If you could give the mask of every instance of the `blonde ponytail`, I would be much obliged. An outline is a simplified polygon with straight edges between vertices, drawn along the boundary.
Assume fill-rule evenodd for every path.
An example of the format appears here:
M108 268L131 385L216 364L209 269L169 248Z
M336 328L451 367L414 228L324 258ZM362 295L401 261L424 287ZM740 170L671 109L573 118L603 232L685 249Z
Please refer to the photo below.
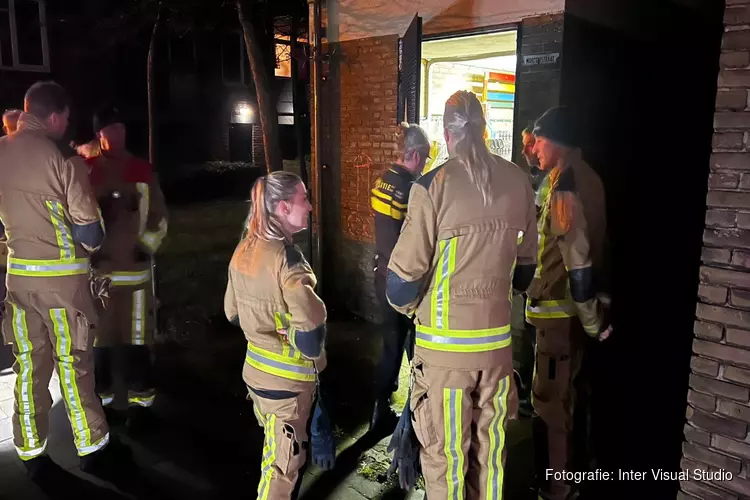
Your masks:
M452 95L446 103L444 115L444 126L455 139L454 156L465 168L470 179L480 193L485 206L492 204L491 179L491 170L496 163L489 151L484 140L486 129L486 122L481 105L474 94L466 91L459 91Z
M280 201L290 201L294 197L298 185L301 181L300 177L290 172L273 172L257 179L251 189L251 197L250 208L241 240L249 235L266 241L275 240L282 240L286 238L281 222L275 212Z

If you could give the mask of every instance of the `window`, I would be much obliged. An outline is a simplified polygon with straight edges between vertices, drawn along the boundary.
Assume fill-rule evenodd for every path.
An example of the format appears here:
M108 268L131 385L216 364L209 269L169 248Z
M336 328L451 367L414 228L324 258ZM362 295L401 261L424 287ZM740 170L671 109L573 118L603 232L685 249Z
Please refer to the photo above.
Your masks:
M246 85L250 83L252 78L250 70L249 63L243 37L240 33L234 32L224 33L222 40L222 76L223 80L226 84L237 85Z
M169 50L170 68L181 73L191 73L195 71L195 42L193 32L187 32L182 34L173 33L170 39Z
M0 0L0 68L9 70L50 72L48 44L47 38L45 5L43 0Z

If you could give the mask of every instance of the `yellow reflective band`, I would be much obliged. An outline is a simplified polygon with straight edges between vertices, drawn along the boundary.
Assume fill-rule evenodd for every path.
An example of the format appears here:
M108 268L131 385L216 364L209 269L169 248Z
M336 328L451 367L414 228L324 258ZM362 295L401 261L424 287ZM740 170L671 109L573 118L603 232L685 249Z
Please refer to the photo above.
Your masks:
M576 312L575 307L571 301L565 300L559 300L537 301L532 307L532 301L528 300L526 310L526 317L540 319L558 319L576 317Z
M141 243L148 248L151 253L154 253L158 250L167 234L167 223L166 219L161 219L159 222L157 231L145 231L141 234L140 239Z
M510 325L494 328L475 330L449 330L417 325L416 330L416 345L428 349L447 352L486 352L506 347L511 344Z
M114 400L114 396L116 396L112 393L104 393L99 395L103 407L109 406Z
M456 248L456 238L452 238L448 240L441 240L439 243L439 251L440 255L437 266L435 276L435 284L433 288L431 299L431 324L440 329L449 329L449 309L450 287L450 277L455 270Z
M15 349L15 357L19 366L15 391L19 423L23 440L23 446L16 448L22 458L30 459L42 453L46 444L41 442L39 438L35 420L35 410L33 386L34 367L32 357L33 346L29 336L25 311L12 303L12 312L13 331L16 344Z
M502 454L505 446L505 424L508 406L507 402L510 386L510 376L506 376L499 383L499 387L497 392L493 398L493 405L494 411L489 428L489 445L487 489L487 500L501 500L503 496L504 476L504 470L502 458Z
M397 202L394 200L393 199L392 204L396 209L405 210L408 208L408 205Z
M301 381L307 381L311 382L315 381L315 371L312 361L300 358L295 349L292 357L286 356L271 352L248 343L248 347L246 357L246 362L251 366L261 371L287 379Z
M388 194L377 188L373 188L371 191L372 194L377 197L389 202L393 200L392 196Z
M462 401L463 390L443 388L444 434L445 438L444 453L446 457L448 471L446 475L448 494L447 499L452 500L462 500L464 496L464 457L462 445L463 438Z
M290 325L291 319L291 313L286 313L274 312L274 318L275 326L277 330L288 329Z
M60 250L60 260L71 260L75 258L75 244L66 221L64 208L59 201L48 201L45 202L52 224L54 228L58 247Z
M138 182L136 184L136 188L140 195L138 208L139 214L139 234L142 234L146 231L148 218L150 205L150 189L148 183Z
M89 453L88 449L92 446L90 430L83 405L80 396L75 368L75 357L72 353L72 341L66 309L56 308L49 311L53 326L56 339L56 350L61 387L70 421L73 427L75 444L80 456Z
M146 309L146 294L144 289L133 291L132 303L131 322L131 341L132 345L145 345L145 337L144 333L145 329Z
M397 208L395 208L390 204L385 202L374 196L371 199L371 205L373 209L377 212L399 221L403 219L405 215L405 213Z
M110 279L113 286L132 286L144 284L150 280L150 271L148 270L141 271L127 272L125 271L106 274Z
M276 414L268 414L266 420L264 432L265 437L263 453L261 477L258 488L258 500L268 500L270 491L270 483L273 477L274 472L273 465L276 459L276 447L275 434Z
M89 262L87 258L68 260L44 260L22 259L9 256L8 261L7 273L13 275L33 277L50 277L88 274L89 270Z
M20 447L15 447L18 457L23 461L28 461L41 455L46 451L47 445L47 440L45 439L39 447L28 449Z
M129 391L128 396L128 402L130 406L152 407L155 399L155 394L145 395L142 393L136 393L132 391Z

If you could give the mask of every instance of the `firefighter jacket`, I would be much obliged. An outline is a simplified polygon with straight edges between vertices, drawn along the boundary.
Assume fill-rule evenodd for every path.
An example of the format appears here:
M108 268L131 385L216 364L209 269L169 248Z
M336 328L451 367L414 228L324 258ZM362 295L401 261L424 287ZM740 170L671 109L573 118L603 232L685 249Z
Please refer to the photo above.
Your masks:
M90 181L101 209L107 234L101 248L92 258L92 263L97 273L109 276L114 285L138 285L150 280L150 256L158 250L166 236L168 225L166 203L150 163L128 154L118 159L102 155L88 159Z
M32 115L24 113L20 116L18 132L0 139L0 214L7 238L8 256L8 287L17 290L35 290L50 289L51 279L68 277L73 287L88 283L89 267L89 253L98 249L102 242L104 230L96 200L91 189L84 160L69 147L47 137L43 125Z
M581 158L579 154L575 154L565 167L557 167L548 174L539 191L541 202L541 212L538 223L539 239L539 264L529 289L526 316L530 323L541 328L548 327L549 320L578 317L587 333L595 337L607 327L603 319L603 307L597 296L597 274L602 274L601 263L603 258L606 236L605 199L603 186L599 177Z
M326 366L325 341L327 312L324 303L315 293L316 277L298 247L289 242L277 240L267 241L249 235L239 243L230 261L224 305L226 317L234 324L241 327L248 341L245 365L255 369L252 382L256 388L268 389L307 390L316 380L316 369L321 372ZM284 329L286 334L279 334Z
M405 167L394 163L376 182L375 188L372 189L371 206L374 212L376 239L376 270L385 275L390 257L401 230L407 209L409 194L414 177Z
M537 232L533 191L527 175L517 166L499 157L493 156L495 163L489 180L493 201L487 206L462 164L454 158L419 178L413 185L403 228L390 260L387 279L387 296L391 305L401 313L414 316L416 328L416 354L432 365L455 369L482 369L494 366L508 356L501 350L511 345L510 321L512 288L523 293L533 276L537 257Z

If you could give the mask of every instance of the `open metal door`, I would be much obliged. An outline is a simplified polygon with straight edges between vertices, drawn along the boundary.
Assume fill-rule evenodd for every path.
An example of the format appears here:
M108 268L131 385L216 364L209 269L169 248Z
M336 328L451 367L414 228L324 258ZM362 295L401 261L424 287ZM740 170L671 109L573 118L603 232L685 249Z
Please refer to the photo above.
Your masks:
M420 106L421 72L422 19L416 14L413 20L403 37L399 39L399 56L398 60L399 76L397 111L397 122L419 123Z

